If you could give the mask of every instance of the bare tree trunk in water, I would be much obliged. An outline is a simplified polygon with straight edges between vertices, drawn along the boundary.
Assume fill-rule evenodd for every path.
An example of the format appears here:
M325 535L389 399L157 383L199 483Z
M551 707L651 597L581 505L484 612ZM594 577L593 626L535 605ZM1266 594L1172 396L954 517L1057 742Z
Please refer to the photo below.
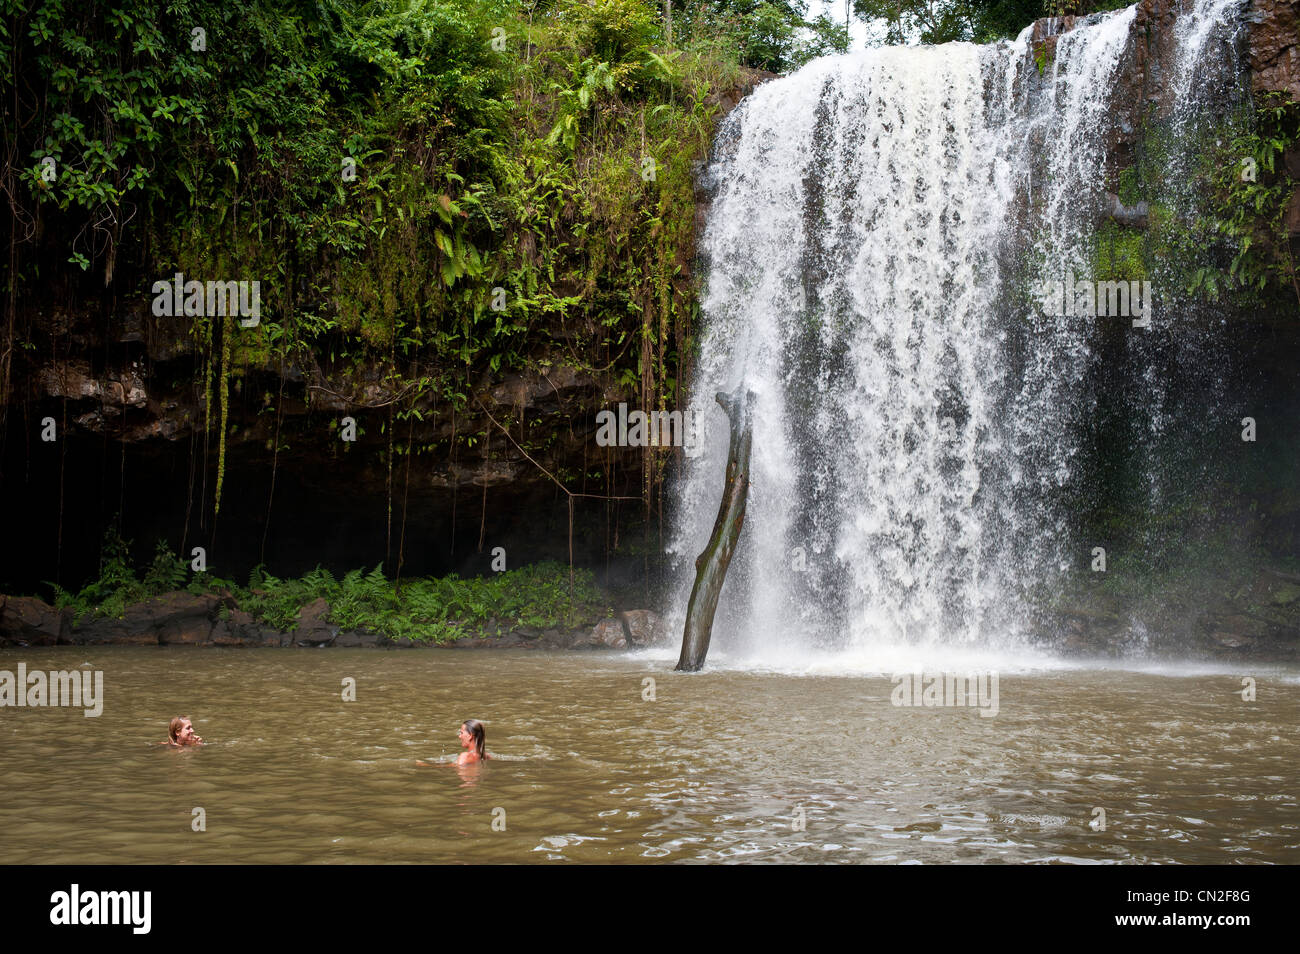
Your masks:
M724 489L718 515L709 543L696 560L697 575L688 606L681 653L676 670L692 672L701 669L706 659L716 608L729 563L742 528L747 499L752 438L752 424L749 411L754 399L752 392L717 393L715 398L728 415L731 433Z

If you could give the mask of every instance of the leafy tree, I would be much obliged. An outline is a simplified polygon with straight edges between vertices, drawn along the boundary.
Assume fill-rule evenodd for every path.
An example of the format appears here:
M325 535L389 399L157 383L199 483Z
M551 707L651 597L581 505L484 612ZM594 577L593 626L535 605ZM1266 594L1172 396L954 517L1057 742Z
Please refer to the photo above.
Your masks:
M823 14L806 25L811 33L801 46L798 53L798 62L803 63L821 56L846 53L850 46L849 27Z
M736 50L744 66L778 72L786 71L800 64L800 32L806 25L803 18L807 8L802 0L701 0L685 7L680 14L675 14L675 33L682 42L710 38L723 40Z
M939 43L968 38L974 34L975 26L972 4L958 0L854 0L853 9L856 16L870 20L884 20L887 26L886 41L890 45L906 43L911 37L917 37L923 43Z
M923 43L934 44L962 40L985 42L1015 36L1032 21L1041 17L1089 13L1120 8L1129 5L1125 0L853 0L853 11L858 18L884 21L887 27L886 44L898 44L918 40Z

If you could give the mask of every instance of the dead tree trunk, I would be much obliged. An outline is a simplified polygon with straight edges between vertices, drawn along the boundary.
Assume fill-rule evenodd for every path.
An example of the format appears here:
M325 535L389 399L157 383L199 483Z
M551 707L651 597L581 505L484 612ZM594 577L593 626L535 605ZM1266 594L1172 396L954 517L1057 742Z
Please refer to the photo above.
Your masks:
M730 423L730 440L724 488L718 514L709 543L696 560L697 576L690 598L677 670L693 672L702 668L707 655L716 608L729 563L742 528L747 499L752 438L750 407L754 399L753 393L738 390L733 395L717 392L716 399L726 412Z

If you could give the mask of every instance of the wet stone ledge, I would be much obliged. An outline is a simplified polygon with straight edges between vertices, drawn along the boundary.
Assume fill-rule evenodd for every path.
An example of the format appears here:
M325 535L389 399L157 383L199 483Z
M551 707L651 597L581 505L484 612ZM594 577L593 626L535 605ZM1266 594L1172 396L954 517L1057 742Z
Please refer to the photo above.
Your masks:
M490 648L560 650L647 648L671 642L659 615L644 609L621 611L616 617L565 628L508 627L491 622L478 633L443 643L411 638L394 639L367 630L345 630L329 622L329 606L323 598L315 600L301 608L296 628L283 632L256 620L253 615L240 609L231 595L175 592L127 606L121 618L101 617L74 622L72 610L55 608L37 598L0 596L0 647L33 647L63 645L208 646L243 648Z

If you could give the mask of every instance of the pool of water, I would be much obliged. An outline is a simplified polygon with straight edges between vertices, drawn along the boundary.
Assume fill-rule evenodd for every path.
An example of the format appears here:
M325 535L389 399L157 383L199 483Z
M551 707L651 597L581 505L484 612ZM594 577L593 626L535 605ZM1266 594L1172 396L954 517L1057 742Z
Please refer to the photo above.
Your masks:
M80 708L0 708L0 839L6 863L615 862L1068 862L1295 863L1299 861L1300 673L1292 668L1116 668L999 662L996 707L900 706L890 668L874 673L835 661L765 669L726 662L697 675L673 674L669 655L504 651L232 650L64 647L0 651L0 669L103 671L103 715L87 719ZM485 720L491 761L481 766L417 765L454 759L460 720ZM190 714L208 746L180 751L154 746L173 714ZM1255 679L1255 701L1242 699L1242 678ZM342 699L346 679L355 679L355 702Z

